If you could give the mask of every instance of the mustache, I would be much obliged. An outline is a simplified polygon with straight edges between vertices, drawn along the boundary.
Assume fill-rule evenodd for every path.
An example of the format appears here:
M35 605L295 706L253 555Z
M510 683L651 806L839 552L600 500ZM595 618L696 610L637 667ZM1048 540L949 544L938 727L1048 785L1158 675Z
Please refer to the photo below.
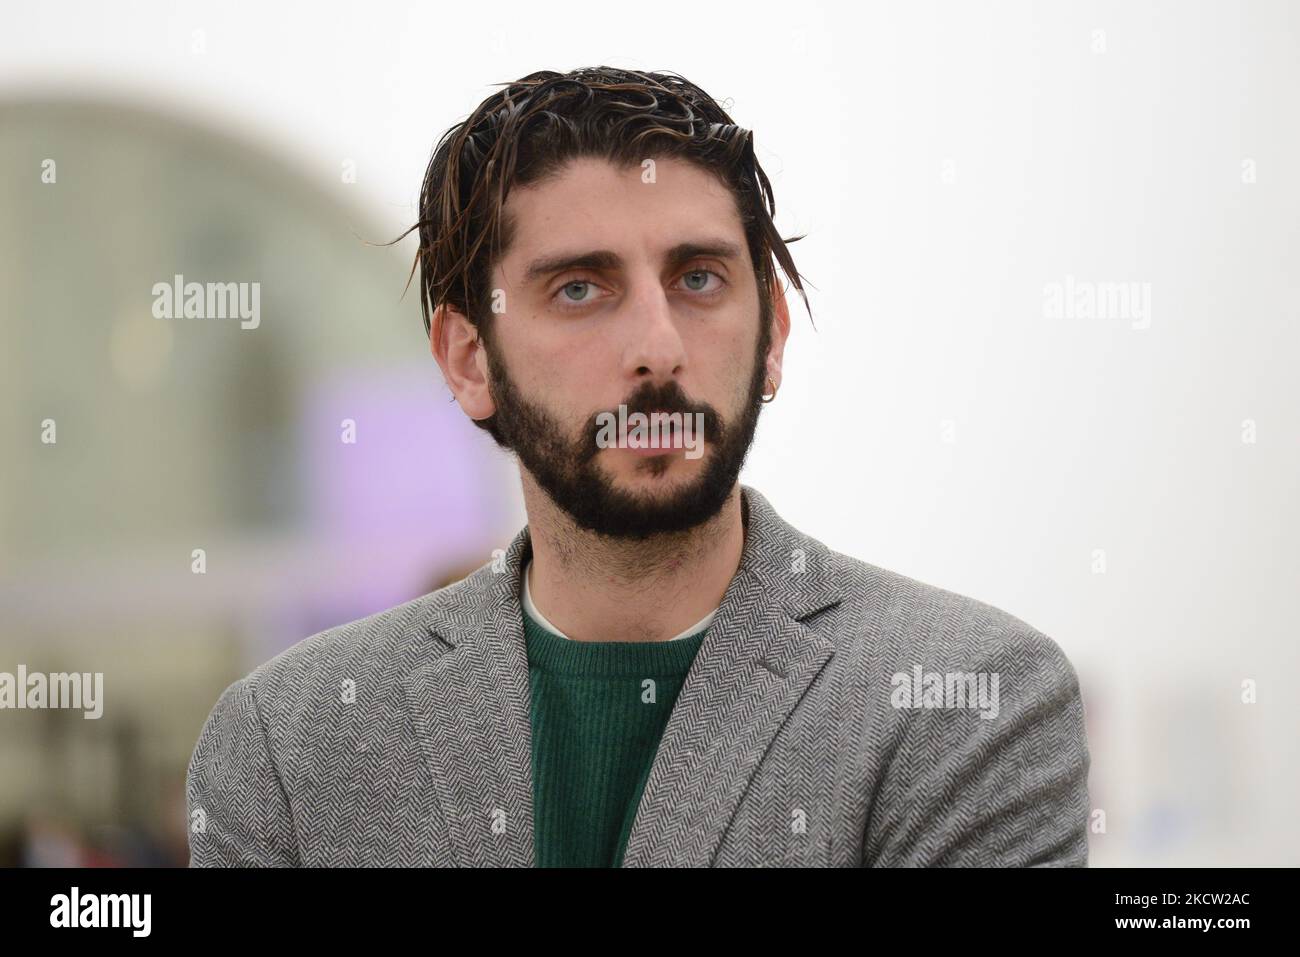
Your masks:
M704 434L714 441L720 439L724 425L717 411L707 403L692 403L678 387L658 390L642 389L623 402L628 418L639 412L652 422L652 414L681 414L683 421L689 416L693 419L697 414L702 416ZM583 436L583 453L588 458L593 457L599 450L596 443L602 417L611 416L616 420L619 416L618 406L611 409L594 412L587 421Z

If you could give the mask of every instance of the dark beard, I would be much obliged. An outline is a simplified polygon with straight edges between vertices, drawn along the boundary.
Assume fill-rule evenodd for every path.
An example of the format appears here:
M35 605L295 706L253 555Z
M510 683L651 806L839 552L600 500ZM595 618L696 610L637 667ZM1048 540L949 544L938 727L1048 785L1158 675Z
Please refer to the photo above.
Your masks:
M706 465L695 479L666 498L648 499L620 490L596 464L599 413L593 413L578 437L567 440L564 428L547 411L519 394L497 349L489 348L490 389L496 405L495 420L505 447L514 450L535 481L580 528L614 538L642 540L652 535L690 530L717 515L734 488L756 431L766 379L766 355L771 340L769 316L764 315L745 403L738 420L726 423L713 407L705 403L691 404L675 380L657 388L648 382L625 401L627 413L659 411L703 414ZM646 458L641 467L658 476L670 466L667 458Z

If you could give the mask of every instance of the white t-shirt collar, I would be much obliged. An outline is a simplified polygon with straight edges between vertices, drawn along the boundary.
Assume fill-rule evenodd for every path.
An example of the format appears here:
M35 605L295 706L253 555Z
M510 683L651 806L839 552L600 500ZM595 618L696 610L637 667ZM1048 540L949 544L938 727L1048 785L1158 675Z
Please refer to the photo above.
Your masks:
M524 608L527 614L549 631L561 637L568 639L568 637L546 619L533 603L529 585L529 574L531 563L531 558L523 570L523 580L522 599ZM675 641L695 634L709 626L716 615L717 608L694 625L683 631L669 640Z

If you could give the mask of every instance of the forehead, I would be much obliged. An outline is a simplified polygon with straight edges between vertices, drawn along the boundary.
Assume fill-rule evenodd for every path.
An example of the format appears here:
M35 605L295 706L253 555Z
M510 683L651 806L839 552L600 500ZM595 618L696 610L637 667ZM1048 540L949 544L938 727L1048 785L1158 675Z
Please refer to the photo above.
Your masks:
M621 168L602 158L584 157L571 160L550 177L537 184L511 189L504 210L512 225L512 240L505 259L517 261L558 249L598 248L616 250L643 248L660 251L701 234L732 237L744 247L743 226L731 191L713 172L679 157L655 158L654 182L643 182L644 169L640 164Z

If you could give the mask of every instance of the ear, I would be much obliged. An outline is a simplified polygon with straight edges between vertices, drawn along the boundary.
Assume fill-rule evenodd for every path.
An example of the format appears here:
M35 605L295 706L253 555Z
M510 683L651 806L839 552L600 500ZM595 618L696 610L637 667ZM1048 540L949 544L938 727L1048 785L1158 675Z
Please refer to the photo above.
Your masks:
M767 373L776 388L781 386L781 372L785 345L789 335L791 324L788 306L779 279L774 277L771 286L771 294L773 303L772 336L767 358Z
M477 330L463 314L443 303L437 307L432 315L430 342L431 352L438 364L450 389L464 412L473 420L486 419L495 413L495 404L488 387L486 347L479 337Z

